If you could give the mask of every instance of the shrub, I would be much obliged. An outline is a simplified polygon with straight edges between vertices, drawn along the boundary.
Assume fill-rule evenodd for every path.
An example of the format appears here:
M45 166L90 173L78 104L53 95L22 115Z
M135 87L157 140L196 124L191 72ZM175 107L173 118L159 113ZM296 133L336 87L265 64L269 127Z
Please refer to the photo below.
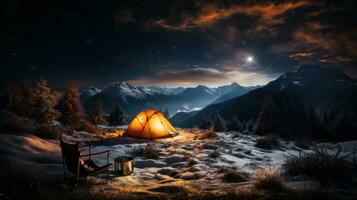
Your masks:
M213 122L213 126L215 131L226 131L227 129L227 124L225 120L224 121L223 117L218 113L217 112Z
M98 134L100 133L100 130L98 129L93 125L87 121L86 120L82 120L84 121L81 121L76 124L75 124L73 128L76 130L81 131L85 131L89 133Z
M213 128L214 127L211 127L205 130L201 133L199 133L195 136L196 137L194 138L199 140L212 138L216 136L215 132Z
M49 139L59 139L59 137L61 133L58 128L54 126L49 124L42 124L37 130L36 132L38 137Z
M35 132L35 131L37 127L35 121L31 119L27 118L21 117L13 113L6 111L2 111L0 114L0 130L4 132L8 132L12 133L19 132L31 133Z
M59 125L44 124L40 125L36 131L36 136L47 139L59 139L60 135L63 134L67 134L69 135L73 133L73 129L71 127L60 125Z
M132 154L135 156L140 156L152 159L156 159L158 158L160 154L159 150L156 149L155 145L151 144L148 144L144 147L139 147L133 150Z
M256 142L255 146L262 149L272 149L274 145L275 146L279 144L278 136L275 134L268 134L263 137L256 140Z
M294 176L299 175L306 175L315 178L319 180L326 180L330 179L339 180L351 180L352 177L357 174L357 164L340 155L340 150L333 154L327 152L326 148L321 148L316 150L312 153L300 154L297 156L292 156L287 159L283 166L286 174Z
M254 188L261 190L274 191L282 191L286 190L286 185L280 173L276 168L269 166L263 169L258 169L255 173Z
M246 176L247 175L241 172L242 171L236 170L231 169L224 173L223 177L222 175L222 180L225 182L231 183L242 182L247 180Z

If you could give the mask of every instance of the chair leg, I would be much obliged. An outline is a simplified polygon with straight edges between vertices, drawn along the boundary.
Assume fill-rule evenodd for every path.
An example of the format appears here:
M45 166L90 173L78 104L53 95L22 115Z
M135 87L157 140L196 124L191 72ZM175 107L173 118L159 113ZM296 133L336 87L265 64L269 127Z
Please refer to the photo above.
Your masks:
M109 173L109 168L108 166L106 173L106 183L108 183ZM109 163L109 154L111 153L107 152L107 166Z
M64 181L66 179L66 175L65 166L65 162L63 158L62 157L63 171L63 175Z
M80 169L79 171L80 167L80 160L78 160L77 170L76 179L76 184L78 184L79 178L80 173L79 175L80 171Z

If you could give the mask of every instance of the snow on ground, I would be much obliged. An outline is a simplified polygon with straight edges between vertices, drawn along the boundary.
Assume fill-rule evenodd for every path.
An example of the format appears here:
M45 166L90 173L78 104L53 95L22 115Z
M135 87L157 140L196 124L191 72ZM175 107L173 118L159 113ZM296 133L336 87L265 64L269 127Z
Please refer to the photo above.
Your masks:
M176 137L170 138L151 140L146 140L121 137L113 140L95 142L95 151L111 150L112 152L110 163L118 156L130 155L137 148L144 147L148 144L153 144L160 153L159 159L150 159L143 157L135 157L135 175L113 178L111 186L116 187L124 187L128 189L155 191L161 188L171 187L184 184L196 185L208 189L208 190L222 188L222 184L226 187L233 186L242 183L223 183L222 178L223 174L221 170L234 168L246 173L252 175L257 168L265 167L269 165L279 168L285 161L287 157L299 155L304 152L312 152L312 148L303 149L295 145L292 141L280 140L281 145L275 149L271 150L262 149L255 147L256 136L248 135L243 136L232 133L218 132L216 138L201 140L194 139L195 135L192 130L180 130L180 134ZM342 148L344 153L346 154L351 152L350 146L356 146L357 141L345 143L331 144L326 143L322 145L329 146L331 151L335 151L342 146L347 148ZM216 158L209 155L214 152L219 152L219 156ZM99 160L98 163L105 164L105 159Z
M178 136L171 138L148 140L120 137L109 139L93 139L87 134L83 132L78 132L76 137L68 137L67 139L90 143L94 145L93 152L109 150L113 152L112 153L109 161L113 164L113 160L118 156L129 155L136 149L151 144L155 146L160 155L158 159L150 159L143 157L135 157L135 172L133 175L121 177L112 177L110 183L101 187L110 188L114 189L118 187L128 190L147 192L157 192L174 191L176 188L186 184L195 185L211 190L232 186L243 183L223 183L222 178L224 169L233 168L252 175L255 169L269 165L280 168L288 156L297 155L303 152L312 152L311 148L307 149L300 148L292 142L284 140L280 141L281 145L273 150L266 150L255 147L256 136L233 133L218 132L216 138L200 140L195 139L197 131L189 130L185 130L181 130ZM0 139L0 162L6 161L21 160L36 163L41 166L46 166L49 171L56 171L55 175L62 174L62 169L59 164L61 162L59 144L41 139L30 135L19 136L11 135L3 135ZM350 154L357 151L357 141L351 141L337 144L323 143L333 151L342 150L342 154ZM95 162L99 165L103 165L107 163L105 157L95 157ZM217 157L210 155L214 152L218 152ZM91 180L101 180L98 177Z

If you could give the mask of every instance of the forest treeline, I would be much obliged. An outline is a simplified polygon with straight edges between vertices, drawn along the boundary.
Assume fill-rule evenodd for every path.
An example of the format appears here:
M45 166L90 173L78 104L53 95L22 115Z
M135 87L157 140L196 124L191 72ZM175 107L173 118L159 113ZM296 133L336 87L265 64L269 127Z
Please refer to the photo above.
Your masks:
M98 101L94 109L94 113L86 114L81 104L79 89L74 85L69 85L64 94L60 95L53 90L45 79L41 79L36 82L36 86L32 87L29 83L25 82L18 84L8 83L2 96L2 104L0 116L0 130L5 133L31 133L44 138L58 138L61 133L70 133L74 131L86 131L95 134L99 134L102 132L94 125L109 125L113 126L122 125L126 123L124 112L118 104L111 113L107 114L104 112L102 103Z

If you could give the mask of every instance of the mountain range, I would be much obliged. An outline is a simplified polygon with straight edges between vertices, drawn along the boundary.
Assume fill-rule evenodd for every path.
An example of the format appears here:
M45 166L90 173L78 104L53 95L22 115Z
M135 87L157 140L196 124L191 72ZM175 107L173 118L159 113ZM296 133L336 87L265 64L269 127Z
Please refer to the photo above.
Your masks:
M357 81L349 77L341 71L322 67L317 65L305 65L293 72L285 73L275 80L270 82L265 86L251 91L246 94L215 104L211 104L200 111L195 113L180 114L179 121L175 116L171 119L175 125L181 127L191 127L202 124L208 119L213 118L218 113L227 121L237 117L241 122L245 122L253 120L257 122L255 132L259 134L266 134L269 132L277 132L281 135L288 136L300 136L303 134L309 137L318 137L322 134L329 134L329 136L338 138L338 134L344 135L348 138L352 137L356 138L357 134L352 133L357 131L356 105L357 99ZM344 133L336 131L344 127L351 127L349 129L344 128Z
M248 92L255 87L243 87L236 83L231 84L218 87L209 87L202 85L195 87L190 87L186 88L182 87L172 88L153 86L147 87L134 85L127 82L119 82L108 87L102 90L92 87L83 90L81 94L81 100L87 112L88 113L92 113L96 103L101 102L106 112L110 113L118 103L121 106L127 115L132 116L145 109L151 108L166 111L172 115L178 112L199 110L216 101L224 101L239 96Z

